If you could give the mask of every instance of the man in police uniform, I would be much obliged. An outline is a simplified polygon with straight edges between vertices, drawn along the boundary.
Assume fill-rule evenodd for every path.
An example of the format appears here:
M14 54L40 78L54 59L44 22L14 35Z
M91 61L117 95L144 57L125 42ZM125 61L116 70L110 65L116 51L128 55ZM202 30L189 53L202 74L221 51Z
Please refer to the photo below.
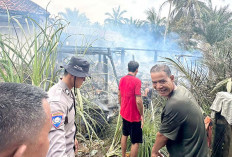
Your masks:
M81 58L72 57L69 64L62 66L65 70L63 78L48 91L50 107L51 107L52 126L51 130L49 134L50 145L47 157L75 157L75 152L78 148L78 143L75 137L76 132L75 119L75 101L73 92L71 91L73 87L76 88L80 88L85 78L90 76L88 72L89 72L89 63L85 60Z

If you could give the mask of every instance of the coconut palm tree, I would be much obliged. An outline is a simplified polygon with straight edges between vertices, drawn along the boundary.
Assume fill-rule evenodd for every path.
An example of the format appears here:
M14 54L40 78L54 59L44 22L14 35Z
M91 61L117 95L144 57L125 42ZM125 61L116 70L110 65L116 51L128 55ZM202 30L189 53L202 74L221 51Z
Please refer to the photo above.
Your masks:
M58 13L61 17L69 22L70 22L70 26L80 26L89 25L90 23L89 19L88 19L84 13L80 13L79 10L76 9L76 8L73 10L69 9L71 8L67 8L66 7L65 12L60 12Z
M133 19L133 17L130 17L126 22L125 20L125 24L133 26L137 28L141 28L139 27L143 26L144 22L143 20L137 19Z
M128 21L128 18L123 17L123 13L124 14L128 11L124 10L121 11L120 6L117 7L119 8L113 8L112 10L112 14L108 12L104 14L108 16L109 17L105 19L104 22L106 24L111 24L117 27L118 26L122 25L123 24Z
M172 11L171 16L173 20L173 21L177 21L181 19L181 17L185 16L190 17L196 18L200 18L201 14L201 9L206 8L207 8L207 4L211 3L211 1L209 0L201 0L203 1L197 0L172 0L174 8Z
M145 11L145 12L147 16L146 17L147 20L144 22L149 25L150 29L150 31L151 31L157 35L162 36L164 34L165 26L165 18L160 18L158 14L156 12L154 8L151 8Z
M166 38L169 27L171 13L172 7L172 1L174 0L168 0L166 1L162 4L161 4L159 12L160 15L161 12L163 7L167 4L169 4L169 8L167 20L165 29L164 38L164 44L166 42Z
M136 36L138 36L139 33L143 30L144 30L144 23L146 23L142 20L137 19L133 19L131 16L130 19L129 19L126 21L125 22L123 25L120 25L120 29L119 31L125 36L133 38Z
M167 19L166 28L164 35L164 40L165 42L166 38L169 28L170 23L172 23L173 26L174 24L174 28L176 28L175 23L181 21L183 22L183 19L189 21L185 22L186 24L190 25L194 24L194 19L199 18L201 17L201 13L200 11L205 8L207 8L207 4L211 4L211 0L201 0L203 1L197 0L167 0L161 5L160 10L161 13L163 7L168 4L169 4L169 11Z
M202 18L198 20L196 25L195 26L194 30L198 35L202 37L203 42L209 43L211 46L218 42L222 41L228 38L232 37L232 12L228 11L228 7L230 6L225 6L225 7L218 9L215 6L214 10L213 8L209 8L209 9L202 12Z

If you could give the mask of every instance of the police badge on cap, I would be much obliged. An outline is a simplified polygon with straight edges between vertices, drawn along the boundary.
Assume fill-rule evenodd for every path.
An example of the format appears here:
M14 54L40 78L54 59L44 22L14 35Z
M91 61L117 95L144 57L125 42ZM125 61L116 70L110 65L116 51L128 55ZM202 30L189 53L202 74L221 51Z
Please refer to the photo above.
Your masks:
M61 68L63 68L69 73L74 76L79 77L90 77L89 70L89 66L90 66L89 62L85 60L82 58L72 57L69 63L66 65L61 66Z

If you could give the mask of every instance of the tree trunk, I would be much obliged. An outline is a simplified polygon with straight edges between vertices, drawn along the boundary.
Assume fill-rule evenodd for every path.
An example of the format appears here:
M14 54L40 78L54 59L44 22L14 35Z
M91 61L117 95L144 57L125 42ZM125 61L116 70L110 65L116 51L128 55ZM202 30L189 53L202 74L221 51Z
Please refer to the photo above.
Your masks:
M169 0L169 4L170 3L168 17L166 27L164 37L164 45L166 42L166 38L169 27L170 16L171 12L172 2L172 0Z

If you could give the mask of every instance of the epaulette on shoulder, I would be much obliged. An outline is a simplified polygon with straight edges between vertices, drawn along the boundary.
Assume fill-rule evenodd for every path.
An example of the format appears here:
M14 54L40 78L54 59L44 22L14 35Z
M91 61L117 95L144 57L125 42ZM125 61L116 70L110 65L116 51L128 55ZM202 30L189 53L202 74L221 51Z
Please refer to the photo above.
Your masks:
M62 88L57 88L54 92L54 94L53 92L51 97L49 97L49 101L51 102L55 102L60 101L62 94Z

